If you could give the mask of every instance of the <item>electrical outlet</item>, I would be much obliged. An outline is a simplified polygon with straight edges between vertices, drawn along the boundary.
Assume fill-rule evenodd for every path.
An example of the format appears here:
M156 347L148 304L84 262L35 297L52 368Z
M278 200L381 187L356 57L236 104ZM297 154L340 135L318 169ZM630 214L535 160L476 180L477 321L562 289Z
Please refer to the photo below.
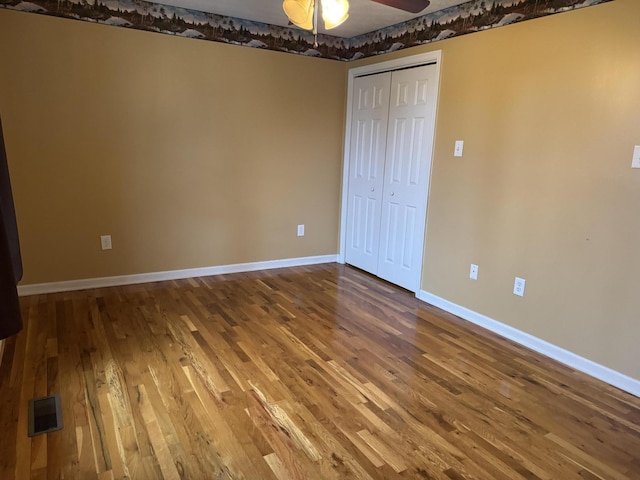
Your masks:
M110 235L104 235L100 237L102 250L108 250L112 249L112 240Z
M305 234L305 228L304 224L301 224L297 226L297 236L304 236Z
M640 146L635 146L634 148L634 152L632 162L632 168L640 168Z
M456 157L461 157L463 156L463 152L464 142L465 141L459 140L455 142L454 155Z
M478 266L474 264L471 264L470 269L469 278L475 280L477 280L478 276Z
M524 296L526 280L522 278L516 277L515 278L513 294L520 296Z

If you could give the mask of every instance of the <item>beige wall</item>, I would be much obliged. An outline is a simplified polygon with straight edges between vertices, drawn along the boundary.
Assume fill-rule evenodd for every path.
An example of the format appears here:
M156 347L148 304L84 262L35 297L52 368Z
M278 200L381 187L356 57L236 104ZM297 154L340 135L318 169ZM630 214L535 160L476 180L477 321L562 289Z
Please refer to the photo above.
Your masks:
M140 273L337 253L346 66L342 63L97 25L0 9L0 112L4 124L25 265L24 284ZM113 234L113 251L100 251L99 235ZM296 225L306 224L306 237L296 237Z
M634 145L640 145L640 1L618 0L614 2L437 43L391 56L377 57L377 61L433 49L443 49L443 60L422 289L524 331L640 380L640 170L630 169ZM524 299L511 294L515 275L527 279ZM456 139L465 140L464 158L451 156ZM468 280L469 264L479 264L479 281Z
M0 108L5 126L25 257L27 283L62 280L331 253L337 250L339 192L346 66L340 63L189 40L0 10ZM607 4L449 40L349 65L356 66L433 49L443 49L442 79L428 220L423 289L640 380L639 311L640 170L630 169L633 146L640 143L640 30L640 1L618 0ZM113 233L115 250L105 253L98 250L98 235ZM528 279L525 298L511 294L515 275ZM452 158L453 142L465 139L465 157ZM480 265L479 281L468 280L469 263ZM295 224L307 223L308 237L295 238Z

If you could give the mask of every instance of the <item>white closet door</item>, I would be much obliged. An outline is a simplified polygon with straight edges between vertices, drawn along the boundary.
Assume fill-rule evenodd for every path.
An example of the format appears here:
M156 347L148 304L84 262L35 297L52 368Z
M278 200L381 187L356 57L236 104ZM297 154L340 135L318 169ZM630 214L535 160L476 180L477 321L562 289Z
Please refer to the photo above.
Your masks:
M433 121L436 102L436 82L437 66L431 65L393 72L392 80L383 192L379 261L377 271L379 277L415 292L419 288L426 221L426 211L434 128Z
M351 129L350 160L348 187L347 225L345 258L346 262L376 275L378 265L383 181L384 175L386 142L389 108L389 96L392 73L388 72L354 79Z

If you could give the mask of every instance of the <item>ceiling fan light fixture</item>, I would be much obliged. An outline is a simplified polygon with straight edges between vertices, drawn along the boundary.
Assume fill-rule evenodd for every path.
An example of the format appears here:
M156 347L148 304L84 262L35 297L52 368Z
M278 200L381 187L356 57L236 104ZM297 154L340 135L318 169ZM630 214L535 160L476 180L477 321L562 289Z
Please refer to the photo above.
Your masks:
M283 10L291 22L295 25L306 30L313 30L314 0L283 0Z
M321 0L322 4L322 14L326 29L328 30L337 27L346 21L349 16L348 12L349 10L349 4L348 0Z

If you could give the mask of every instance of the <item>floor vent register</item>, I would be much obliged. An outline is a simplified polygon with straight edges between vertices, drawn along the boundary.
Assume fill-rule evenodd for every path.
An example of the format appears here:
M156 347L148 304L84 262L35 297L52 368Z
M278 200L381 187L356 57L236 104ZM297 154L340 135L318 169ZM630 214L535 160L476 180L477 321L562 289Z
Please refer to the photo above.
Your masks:
M38 435L57 431L63 428L62 414L61 407L60 394L30 400L28 412L29 416L28 421L28 434L30 438Z

